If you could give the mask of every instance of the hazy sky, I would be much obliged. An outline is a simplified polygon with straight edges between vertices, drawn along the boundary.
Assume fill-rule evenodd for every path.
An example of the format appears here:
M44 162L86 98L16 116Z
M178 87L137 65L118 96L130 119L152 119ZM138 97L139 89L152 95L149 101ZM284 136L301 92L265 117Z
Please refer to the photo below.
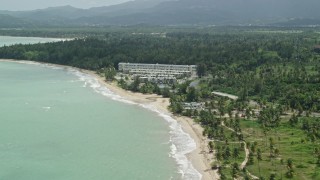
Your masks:
M0 0L0 10L30 10L42 8L58 6L69 5L76 7L83 8L88 8L92 7L103 6L121 3L124 2L129 1L131 0Z

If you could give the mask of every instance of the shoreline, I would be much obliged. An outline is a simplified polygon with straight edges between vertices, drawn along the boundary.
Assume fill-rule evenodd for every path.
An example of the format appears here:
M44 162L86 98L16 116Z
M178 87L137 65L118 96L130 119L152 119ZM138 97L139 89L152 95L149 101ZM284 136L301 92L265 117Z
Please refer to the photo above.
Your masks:
M108 82L105 81L104 78L97 74L93 71L81 69L69 66L46 63L37 62L33 61L23 61L22 59L20 63L27 62L37 63L42 64L65 68L71 68L77 70L82 73L92 76L97 79L100 84L116 94L127 100L134 102L138 104L151 105L156 108L159 112L167 114L175 120L181 125L182 129L185 133L189 134L191 138L195 141L196 145L196 149L186 155L188 159L196 170L202 175L202 180L219 179L219 174L218 176L217 170L213 171L211 169L210 163L215 160L213 154L208 154L209 150L207 145L209 141L207 138L202 136L203 128L199 124L195 123L193 119L183 116L177 116L172 114L168 109L168 107L170 104L169 98L163 98L162 96L154 94L148 94L136 93L122 89L123 88L118 87L116 83ZM18 62L20 61L9 59L0 59L0 61L7 62Z
M196 149L186 155L188 159L194 167L202 176L202 180L220 179L219 178L217 171L212 171L210 165L213 159L212 154L207 154L209 151L207 144L208 144L208 139L202 136L203 128L199 124L195 123L193 119L183 116L177 116L172 114L168 109L168 107L170 104L169 98L163 98L162 96L154 94L148 94L136 93L129 91L123 89L119 87L114 83L104 81L104 78L92 71L85 70L81 70L81 72L89 74L97 78L101 84L105 86L110 90L116 94L126 99L134 102L140 104L146 104L154 106L157 110L163 113L168 114L181 125L182 129L185 133L189 134L191 138L195 141L196 145Z

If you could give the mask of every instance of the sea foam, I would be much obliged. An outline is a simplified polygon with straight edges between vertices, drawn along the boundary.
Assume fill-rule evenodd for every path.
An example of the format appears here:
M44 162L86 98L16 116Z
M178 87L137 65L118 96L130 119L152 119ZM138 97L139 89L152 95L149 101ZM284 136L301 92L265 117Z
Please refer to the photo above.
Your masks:
M180 124L174 119L173 119L171 115L163 112L161 112L153 106L151 105L147 105L141 104L139 105L143 107L157 113L159 116L166 120L169 124L170 130L171 152L170 156L174 158L176 161L179 167L179 173L182 174L182 179L191 180L197 180L202 178L202 175L193 167L192 163L188 160L186 155L190 153L196 149L196 144L194 140L192 139L190 135L184 132Z

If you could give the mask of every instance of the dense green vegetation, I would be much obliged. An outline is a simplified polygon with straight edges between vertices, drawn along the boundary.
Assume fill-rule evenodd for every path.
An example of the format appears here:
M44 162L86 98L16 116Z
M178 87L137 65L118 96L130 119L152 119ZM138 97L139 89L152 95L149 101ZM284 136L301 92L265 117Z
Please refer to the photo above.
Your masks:
M224 30L215 28L193 29L180 30L176 29L169 29L167 33L150 33L150 29L140 33L134 33L130 31L122 31L118 33L112 31L95 33L91 37L62 42L30 45L17 45L0 48L0 58L25 59L73 66L97 71L104 74L108 80L113 80L118 62L164 63L169 64L198 64L199 83L195 86L190 86L191 81L173 85L162 89L153 83L141 83L138 78L130 80L125 76L118 81L119 86L137 92L161 94L166 97L170 97L170 109L175 113L192 117L205 128L203 134L209 138L213 143L209 143L210 153L214 153L217 161L213 164L213 168L218 168L222 179L229 179L233 177L259 177L263 179L319 179L320 169L320 123L319 119L320 105L320 54L314 50L314 46L320 44L320 34L314 29L305 29L235 28L229 27ZM182 102L201 102L206 105L201 109L183 109ZM239 96L239 100L233 100L223 97L214 96L211 91L219 91L233 94ZM245 157L249 161L243 164Z
M31 45L18 45L10 47L4 47L0 49L0 58L25 59L69 65L87 69L96 70L112 65L116 67L119 62L168 63L173 64L198 64L201 69L200 75L206 75L213 78L207 80L209 90L219 90L238 95L243 99L252 98L262 102L282 103L286 109L291 108L307 111L320 111L319 96L320 84L320 54L313 52L313 45L320 44L319 33L290 33L286 34L280 33L254 33L224 34L182 33L172 32L172 33L152 35L148 34L106 33L98 38L88 38L62 42Z

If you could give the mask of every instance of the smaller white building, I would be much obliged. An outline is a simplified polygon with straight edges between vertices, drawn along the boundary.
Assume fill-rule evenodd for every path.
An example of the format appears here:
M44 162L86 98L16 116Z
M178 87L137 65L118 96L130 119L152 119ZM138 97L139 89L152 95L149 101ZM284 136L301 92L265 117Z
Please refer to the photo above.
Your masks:
M188 110L204 110L205 108L205 103L201 102L202 103L194 102L183 102L182 105L183 109Z
M233 95L225 93L215 91L213 92L212 93L212 94L218 96L222 97L226 97L233 100L237 100L238 98L238 96Z

